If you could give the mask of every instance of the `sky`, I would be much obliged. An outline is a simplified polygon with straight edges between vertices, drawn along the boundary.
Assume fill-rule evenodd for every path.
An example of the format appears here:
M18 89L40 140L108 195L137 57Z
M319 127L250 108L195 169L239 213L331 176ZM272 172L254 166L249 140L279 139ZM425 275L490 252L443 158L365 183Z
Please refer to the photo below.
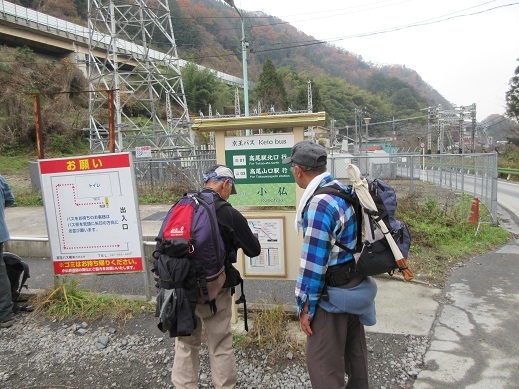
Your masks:
M509 83L519 62L519 1L509 0L484 1L480 0L312 0L235 0L236 7L248 11L262 11L288 22L306 34L333 44L362 57L364 61L384 65L396 64L403 65L416 71L425 81L456 106L469 106L476 103L477 120L481 121L491 114L504 114L506 109L505 94L509 87Z

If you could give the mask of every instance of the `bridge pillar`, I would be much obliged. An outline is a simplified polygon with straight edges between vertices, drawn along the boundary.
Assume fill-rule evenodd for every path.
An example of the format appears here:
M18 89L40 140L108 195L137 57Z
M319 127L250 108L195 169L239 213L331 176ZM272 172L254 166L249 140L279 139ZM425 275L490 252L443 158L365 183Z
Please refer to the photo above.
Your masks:
M84 75L84 76L88 78L87 61L88 57L88 53L83 52L76 44L73 44L73 47L74 51L66 55L65 58L69 60L69 62L74 64L81 70Z

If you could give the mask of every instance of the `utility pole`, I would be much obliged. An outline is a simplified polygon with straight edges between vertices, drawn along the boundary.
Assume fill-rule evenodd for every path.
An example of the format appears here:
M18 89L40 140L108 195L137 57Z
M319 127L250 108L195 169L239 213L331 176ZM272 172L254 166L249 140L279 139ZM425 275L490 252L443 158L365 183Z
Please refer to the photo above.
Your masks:
M363 111L362 108L356 108L354 109L355 117L355 139L358 140L358 145L357 152L359 153L361 152L362 144L362 139L361 128L359 128L359 124L361 127L361 119L363 115Z
M245 36L244 18L242 13L236 6L233 0L223 0L228 4L237 12L240 18L241 22L241 28L242 36L241 40L242 52L242 65L243 71L244 93L244 105L245 117L249 117L249 109L248 86L248 82L247 59L247 53L248 43ZM246 130L248 135L249 130Z
M474 102L471 107L470 113L471 115L471 132L472 130L471 137L471 141L472 153L475 153L475 137L477 129L476 112L476 105Z
M465 154L465 133L464 118L464 114L463 110L460 110L458 123L459 121L459 133L460 141L459 139L460 144L458 146L459 151L461 154Z

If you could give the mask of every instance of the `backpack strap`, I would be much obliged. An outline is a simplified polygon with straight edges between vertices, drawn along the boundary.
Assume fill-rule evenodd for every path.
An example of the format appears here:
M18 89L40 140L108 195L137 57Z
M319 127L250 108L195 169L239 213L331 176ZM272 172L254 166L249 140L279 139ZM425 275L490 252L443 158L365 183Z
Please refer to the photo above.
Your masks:
M244 292L244 285L243 278L240 283L241 289L241 294L240 298L235 301L236 304L240 304L243 303L244 321L244 327L247 332L248 332L247 312L246 298Z
M22 288L25 287L27 290L28 288L28 287L25 283L28 278L30 278L29 269L29 268L28 264L22 261L21 262L21 263L23 267L23 274L18 293L21 293Z
M357 227L357 242L354 251L341 243L336 241L335 245L346 251L351 253L360 252L362 249L362 207L359 201L357 195L348 193L338 185L334 184L330 186L318 187L314 192L314 196L320 194L327 194L340 197L353 206L355 213L354 217L356 221Z
M242 278L240 282L241 293L240 297L234 302L237 304L243 304L243 308L244 326L245 330L248 332L247 309L246 298L244 292L244 282ZM215 209L217 213L222 207L231 205L228 202L223 200L221 201L215 200ZM226 250L225 264L227 268L229 261L229 255ZM234 294L236 290L234 286L231 289L231 296ZM233 247L230 251L234 251ZM222 229L219 230L222 231Z

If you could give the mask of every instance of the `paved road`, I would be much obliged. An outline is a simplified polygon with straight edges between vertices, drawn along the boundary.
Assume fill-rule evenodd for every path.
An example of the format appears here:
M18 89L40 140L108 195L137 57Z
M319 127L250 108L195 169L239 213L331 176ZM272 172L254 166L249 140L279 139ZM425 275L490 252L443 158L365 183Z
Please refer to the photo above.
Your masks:
M498 204L501 206L506 208L511 215L515 215L518 221L519 219L519 203L518 199L519 191L519 182L511 182L500 180L498 182Z
M519 273L519 224L515 223L516 217L501 208L500 219L505 221L504 226L516 236L509 243L494 252L473 258L466 265L455 270L443 291L444 302L440 309L432 330L431 344L425 356L426 368L420 372L413 387L417 389L456 388L479 388L484 389L519 388L519 295L519 284L517 280Z

